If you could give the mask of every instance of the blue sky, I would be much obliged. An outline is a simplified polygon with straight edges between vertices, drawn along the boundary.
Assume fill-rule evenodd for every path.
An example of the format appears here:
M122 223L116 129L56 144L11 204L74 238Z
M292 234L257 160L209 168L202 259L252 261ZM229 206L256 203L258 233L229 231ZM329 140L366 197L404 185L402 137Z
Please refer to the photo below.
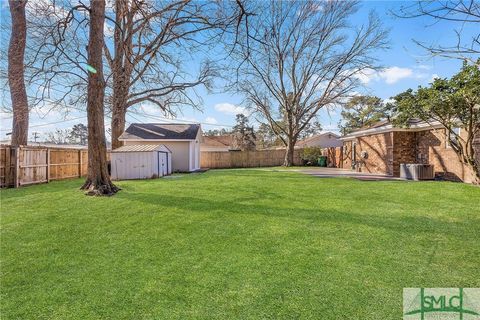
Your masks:
M374 10L378 13L386 27L390 29L390 50L377 52L377 58L385 70L366 75L361 79L364 87L357 91L370 94L386 99L409 88L415 88L419 85L426 85L435 77L449 77L458 71L461 66L460 60L449 60L441 58L430 58L425 51L413 43L412 38L430 44L448 44L455 40L454 29L458 27L456 23L444 21L434 24L430 18L405 19L395 18L390 14L390 10L397 8L406 2L383 1L364 1L360 11L353 17L352 24L356 24L366 21L369 11ZM204 130L234 125L235 114L244 111L239 105L243 97L222 93L214 93L210 94L203 90L198 91L203 101L202 110L193 110L189 107L183 108L177 117L180 121L202 122ZM41 141L46 137L46 133L57 129L68 128L79 122L86 123L86 114L82 112L73 112L66 116L59 110L54 110L47 113L43 110L33 110L30 117L30 133L39 132ZM127 122L161 122L162 113L151 105L138 106L143 113L155 116L151 118L136 115L127 115ZM340 110L324 110L319 113L318 117L324 129L330 131L337 131ZM0 139L6 139L5 133L11 130L11 115L2 111L1 116L1 132ZM2 21L8 14L7 0L2 0L1 15ZM3 105L8 105L10 101L8 94L1 99ZM464 35L477 31L472 29L463 29ZM2 65L7 58L2 56ZM215 91L220 92L222 88L218 87ZM9 44L2 42L2 47ZM250 119L255 122L254 117Z

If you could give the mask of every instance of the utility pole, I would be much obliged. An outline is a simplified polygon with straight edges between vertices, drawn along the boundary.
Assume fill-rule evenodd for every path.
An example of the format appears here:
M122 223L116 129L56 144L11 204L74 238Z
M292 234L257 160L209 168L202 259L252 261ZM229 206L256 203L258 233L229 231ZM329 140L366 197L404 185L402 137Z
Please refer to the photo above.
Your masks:
M32 132L33 138L34 138L34 142L37 142L37 140L39 137L39 132Z

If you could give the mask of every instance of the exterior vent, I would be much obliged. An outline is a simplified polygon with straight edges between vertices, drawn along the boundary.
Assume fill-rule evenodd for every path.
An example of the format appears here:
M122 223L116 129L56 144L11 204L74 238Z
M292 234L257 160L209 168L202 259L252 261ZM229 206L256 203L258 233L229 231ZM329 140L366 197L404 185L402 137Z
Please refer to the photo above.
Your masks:
M433 180L435 176L434 169L433 165L421 164L400 164L400 177L404 179L413 180Z

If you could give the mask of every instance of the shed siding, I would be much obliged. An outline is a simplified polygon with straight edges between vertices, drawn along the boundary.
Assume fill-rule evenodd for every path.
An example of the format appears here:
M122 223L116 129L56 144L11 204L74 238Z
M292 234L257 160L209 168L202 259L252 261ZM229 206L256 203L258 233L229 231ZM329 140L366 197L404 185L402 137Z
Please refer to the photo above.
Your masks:
M112 164L112 177L114 180L125 179L146 179L158 176L157 171L158 171L157 164L157 157L156 152L128 152L124 153L112 153L111 158Z
M189 159L190 155L189 148L189 141L172 141L164 140L160 142L156 141L130 141L126 140L124 145L132 145L155 144L161 144L167 147L171 152L172 164L172 170L175 172L186 172L190 171L189 164Z

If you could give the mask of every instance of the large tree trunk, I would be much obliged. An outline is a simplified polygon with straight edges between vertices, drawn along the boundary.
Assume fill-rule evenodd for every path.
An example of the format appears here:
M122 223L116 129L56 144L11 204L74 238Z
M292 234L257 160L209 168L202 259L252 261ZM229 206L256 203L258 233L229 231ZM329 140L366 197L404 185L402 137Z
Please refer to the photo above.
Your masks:
M87 190L87 195L112 195L119 190L111 181L107 169L106 146L104 119L104 103L105 85L103 75L103 63L102 65L105 10L105 0L96 0L91 2L89 39L88 50L88 64L96 70L96 72L89 72L88 82L87 103L88 131L88 171L87 178L81 189Z
M112 150L121 147L124 143L118 139L120 136L125 130L126 118L125 120L126 114L122 109L115 108L115 104L112 110L111 130L112 138Z
M127 55L131 56L132 50L132 35L124 36L121 26L125 29L130 30L133 25L133 15L129 9L129 4L125 1L115 1L116 17L115 15L116 24L114 34L114 45L115 55L111 62L112 66L113 84L112 111L112 118L111 122L112 134L112 149L120 148L124 143L118 140L118 139L125 129L127 106L131 76L133 71L133 67L130 60Z
M126 85L126 79L124 74L115 74L119 71L114 70L113 85L112 112L111 127L112 137L112 149L120 148L124 143L118 140L118 139L125 129L126 119L126 108L128 92L128 85Z
M294 153L295 149L294 148L296 143L296 139L294 138L290 138L289 136L286 148L286 151L284 163L283 165L287 167L294 165Z
M8 75L13 113L12 133L11 144L14 146L23 145L27 145L28 139L28 130L29 116L28 103L24 79L24 57L26 42L26 23L25 10L26 0L9 0L9 4L12 22L12 27L8 53Z

